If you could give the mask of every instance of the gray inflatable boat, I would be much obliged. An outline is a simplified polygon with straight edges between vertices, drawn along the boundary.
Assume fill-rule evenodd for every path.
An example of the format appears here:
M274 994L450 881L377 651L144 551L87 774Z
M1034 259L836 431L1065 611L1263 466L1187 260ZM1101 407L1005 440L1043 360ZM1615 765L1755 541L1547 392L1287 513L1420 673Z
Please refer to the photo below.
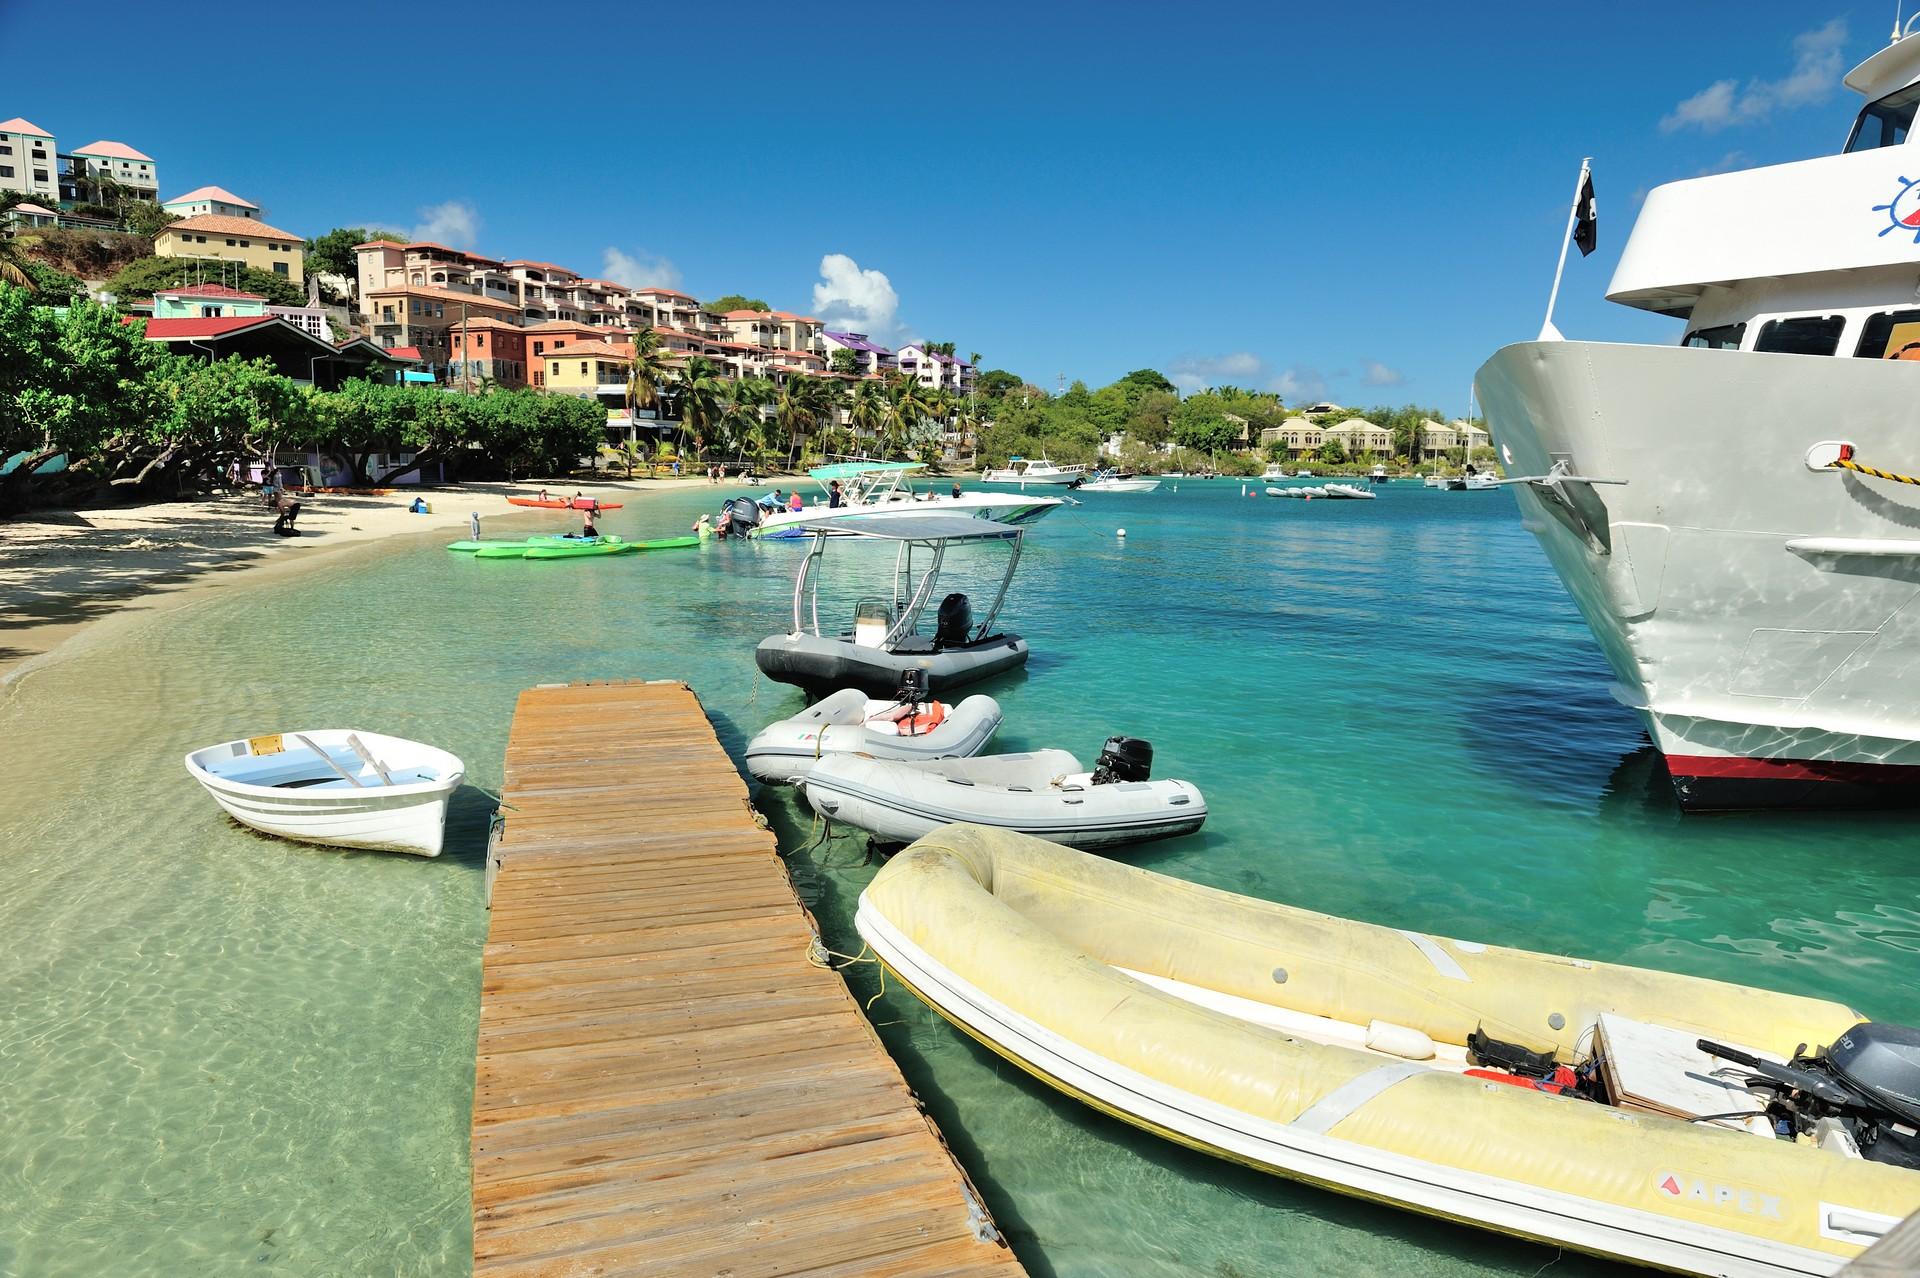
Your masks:
M944 692L1025 664L1030 650L1022 637L993 630L1020 557L1023 529L987 520L951 515L875 516L829 525L791 525L812 535L812 545L795 579L792 631L764 639L756 650L756 665L770 678L814 690L854 687L880 698L893 693L906 672L919 671L929 692ZM841 540L893 543L897 548L891 599L865 599L856 606L852 630L834 634L821 631L818 595L820 568L830 531ZM933 634L920 634L920 621L934 598L949 545L956 543L1009 545L1007 565L990 608L976 624L970 597L957 591L940 598Z
M801 784L807 801L821 815L864 829L886 843L909 843L948 823L965 822L1028 833L1072 847L1096 849L1184 835L1200 830L1208 811L1198 788L1179 780L1148 780L1145 766L1130 766L1113 758L1118 742L1152 757L1146 743L1116 737L1089 773L1070 752L1052 750L925 762L878 759L858 753L824 757Z
M974 756L987 745L1003 720L1000 706L990 697L976 694L952 706L936 701L874 699L858 688L846 688L808 707L804 712L766 726L746 747L746 763L751 774L763 782L783 784L804 780L823 757L860 752L878 758L921 761Z

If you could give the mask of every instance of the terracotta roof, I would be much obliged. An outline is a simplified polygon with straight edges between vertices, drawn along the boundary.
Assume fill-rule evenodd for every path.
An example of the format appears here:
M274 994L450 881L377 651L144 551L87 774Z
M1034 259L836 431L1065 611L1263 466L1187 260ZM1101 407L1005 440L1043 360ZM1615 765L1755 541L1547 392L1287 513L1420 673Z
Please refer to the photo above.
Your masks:
M765 320L774 318L779 314L749 309L740 309L726 312L722 318L731 320L748 319Z
M391 240L381 239L362 243L354 246L355 250L379 247L385 247L403 251L407 245Z
M501 263L508 268L517 266L530 267L551 271L557 271L572 277L578 278L576 273L567 268L552 263L522 259L512 259Z
M168 201L163 201L162 205L202 201L214 201L258 210L258 206L220 187L210 185L201 187Z
M409 250L432 249L452 254L467 259L470 263L498 266L504 265L499 260L435 242L421 241L401 246Z
M689 295L665 288L651 287L631 289L635 295L649 295L675 297L691 301L697 300Z
M620 348L604 342L586 342L566 345L544 353L544 357L590 355L626 359L632 359L632 352L630 348Z
M388 355L395 359L419 362L423 358L417 346L401 346L397 347L387 348Z
M557 331L572 332L594 332L595 326L585 325L575 321L551 320L524 327L524 331L531 333L549 333Z
M472 308L488 308L518 313L519 308L513 303L500 301L482 296L443 289L413 285L394 285L368 291L366 297L415 295L464 304Z
M35 215L50 216L57 216L55 211L35 204L23 202L12 206L13 211L22 212Z
M528 331L519 326L490 316L483 316L457 322L452 327L453 332L463 332L469 329L485 331L504 330L517 333Z
M0 121L0 132L16 133L43 137L51 139L52 135L44 130L21 117L16 117L5 121Z
M159 295L190 297L211 297L263 301L267 300L264 296L238 290L220 284L198 284L189 286L155 289L154 294Z
M190 231L225 235L239 235L257 239L273 239L303 243L303 237L272 227L254 219L215 214L206 214L183 219L163 227L158 234Z
M96 156L126 160L153 162L152 157L119 142L107 140L100 140L83 147L76 148L72 153L76 155Z

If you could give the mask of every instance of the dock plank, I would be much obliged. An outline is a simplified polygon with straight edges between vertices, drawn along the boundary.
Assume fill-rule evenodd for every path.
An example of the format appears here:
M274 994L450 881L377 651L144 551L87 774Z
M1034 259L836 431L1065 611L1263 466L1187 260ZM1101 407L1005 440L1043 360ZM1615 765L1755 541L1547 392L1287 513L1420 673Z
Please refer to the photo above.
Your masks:
M646 1275L1019 1277L1023 1272L838 974L808 962L815 931L741 779L691 690L678 683L611 682L535 688L521 694L510 731L483 973L472 1132L475 1274L480 1278Z

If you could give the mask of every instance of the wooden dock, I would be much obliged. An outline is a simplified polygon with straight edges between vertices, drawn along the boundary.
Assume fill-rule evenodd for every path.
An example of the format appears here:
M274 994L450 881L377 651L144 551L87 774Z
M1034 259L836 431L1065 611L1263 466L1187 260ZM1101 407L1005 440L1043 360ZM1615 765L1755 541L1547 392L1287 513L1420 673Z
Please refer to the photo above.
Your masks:
M475 1273L482 1278L530 1275L1022 1275L1022 1270L838 974L808 961L813 922L793 891L773 838L749 807L748 791L691 690L676 682L535 687L520 696L508 742L502 830L488 856L492 912L485 951L472 1132Z

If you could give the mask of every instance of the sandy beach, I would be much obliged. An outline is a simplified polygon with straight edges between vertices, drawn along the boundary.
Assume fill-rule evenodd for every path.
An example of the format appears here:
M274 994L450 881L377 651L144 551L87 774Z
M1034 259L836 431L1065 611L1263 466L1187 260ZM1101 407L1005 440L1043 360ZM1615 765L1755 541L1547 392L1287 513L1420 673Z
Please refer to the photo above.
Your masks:
M257 493L136 506L67 511L38 511L0 523L0 685L16 677L31 660L48 653L87 624L119 610L156 606L193 590L252 580L262 571L296 570L319 561L328 551L396 536L466 537L470 513L481 514L484 535L509 536L553 515L506 505L506 495L533 495L539 485L476 482L451 489L394 492L383 496L323 494L302 497L297 537L278 537ZM706 484L703 477L643 479L548 485L554 495L578 492L607 501L625 501L652 489ZM416 495L426 498L432 513L415 515L407 510Z

